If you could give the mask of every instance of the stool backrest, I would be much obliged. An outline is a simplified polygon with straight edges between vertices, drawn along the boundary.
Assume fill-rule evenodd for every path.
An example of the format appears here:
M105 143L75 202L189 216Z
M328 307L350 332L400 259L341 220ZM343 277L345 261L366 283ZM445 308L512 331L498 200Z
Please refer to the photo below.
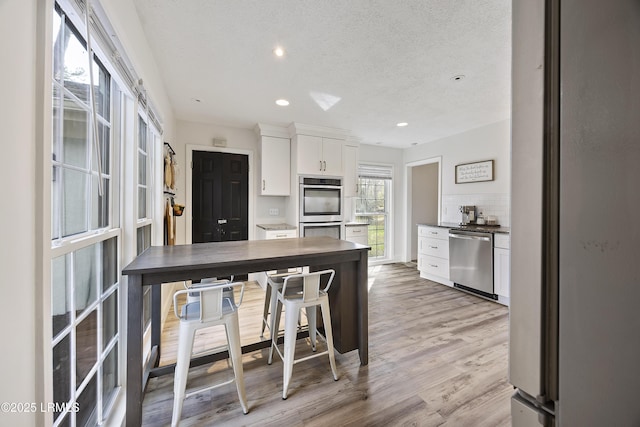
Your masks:
M298 278L302 278L302 298L304 302L310 302L319 298L321 290L320 288L321 282L321 278L324 276L329 275L328 283L321 292L327 293L335 275L335 271L331 269L321 271L297 274L290 275L285 277L282 291L283 295L286 295L287 282L292 279ZM293 281L298 283L298 280Z
M194 304L199 304L199 318L201 322L211 321L220 319L224 315L236 310L240 305L242 301L244 292L244 282L240 282L230 283L226 281L216 282L216 283L199 286L185 290L180 290L174 294L174 310L178 318L183 318L178 312L178 306L177 299L180 294L195 294L199 295L198 301L187 305L188 308ZM239 301L236 305L233 290L235 286L241 286L241 291Z

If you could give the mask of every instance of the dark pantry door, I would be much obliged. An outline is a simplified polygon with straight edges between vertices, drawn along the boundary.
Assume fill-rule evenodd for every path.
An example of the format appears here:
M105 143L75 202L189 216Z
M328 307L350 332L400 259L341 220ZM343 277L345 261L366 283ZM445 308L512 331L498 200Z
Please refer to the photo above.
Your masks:
M193 190L192 195L193 211L192 224L192 243L240 240L248 240L248 156L228 153L197 151L193 151L192 186Z

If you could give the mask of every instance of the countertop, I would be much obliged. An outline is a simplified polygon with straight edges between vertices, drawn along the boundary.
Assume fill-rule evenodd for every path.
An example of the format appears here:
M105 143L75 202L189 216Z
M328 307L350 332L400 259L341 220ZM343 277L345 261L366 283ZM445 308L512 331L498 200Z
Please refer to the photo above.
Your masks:
M257 227L261 228L268 231L277 230L295 230L298 228L297 227L284 223L281 223L277 224L257 224Z
M510 234L510 228L498 225L496 226L471 224L467 225L461 225L457 223L448 223L445 222L441 223L420 223L416 225L421 225L433 227L439 227L444 228L464 230L471 231L486 232L506 234Z

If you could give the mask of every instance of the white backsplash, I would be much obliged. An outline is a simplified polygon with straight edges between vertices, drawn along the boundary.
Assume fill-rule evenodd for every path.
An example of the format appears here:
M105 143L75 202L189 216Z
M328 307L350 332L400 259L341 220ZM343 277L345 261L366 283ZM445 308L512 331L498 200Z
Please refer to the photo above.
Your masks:
M458 223L461 221L461 214L459 210L459 206L464 205L475 205L477 208L476 213L482 213L485 218L489 215L493 215L497 218L498 224L508 227L510 224L510 194L456 194L454 195L443 195L442 200L442 211L441 222Z

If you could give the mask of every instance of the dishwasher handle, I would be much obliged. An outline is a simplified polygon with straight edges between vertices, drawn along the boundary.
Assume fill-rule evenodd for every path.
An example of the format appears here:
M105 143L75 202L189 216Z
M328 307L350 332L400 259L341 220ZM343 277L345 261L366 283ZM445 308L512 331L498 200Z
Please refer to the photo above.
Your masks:
M481 236L477 236L465 235L449 233L449 237L452 238L464 240L476 240L487 241L491 241L491 237Z

